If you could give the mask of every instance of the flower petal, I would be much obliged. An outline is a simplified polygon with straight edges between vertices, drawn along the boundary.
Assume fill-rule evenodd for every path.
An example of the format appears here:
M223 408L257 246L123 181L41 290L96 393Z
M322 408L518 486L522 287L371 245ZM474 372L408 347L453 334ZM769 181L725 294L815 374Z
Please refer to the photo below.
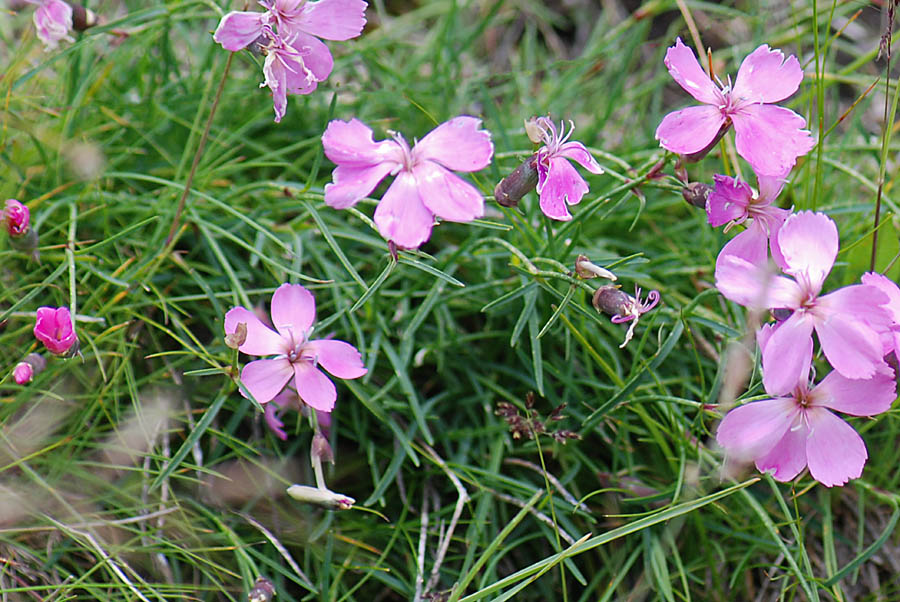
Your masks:
M792 55L785 60L781 50L772 50L764 43L745 58L739 69L732 92L733 97L740 100L767 103L773 103L785 99L796 92L803 78L803 71L796 57Z
M853 379L865 379L871 377L884 365L882 347L879 335L862 321L840 314L832 314L816 321L815 328L823 351L830 364L845 377Z
M400 166L403 160L403 151L396 141L390 140L374 142L372 130L358 119L354 118L349 121L333 120L329 123L322 137L322 141L325 154L331 161L339 165L348 165L360 167L366 167L386 162L390 163L392 169Z
M748 184L736 178L716 174L714 178L715 185L714 189L707 198L706 208L709 224L714 227L722 226L730 221L748 217L748 208L752 199L752 190Z
M761 401L748 403L733 409L724 417L717 430L716 440L730 455L744 461L749 461L767 453L777 444L788 429L799 411L794 399L780 397Z
M437 163L427 160L419 163L412 170L419 196L427 209L442 219L458 222L467 222L484 216L484 199L480 192L473 186Z
M401 171L388 189L375 211L374 220L382 236L386 239L404 248L410 249L418 247L429 239L434 222L434 215L423 203L417 190L415 177L409 172Z
M889 307L890 299L889 295L880 287L866 284L844 286L843 287L819 298L817 304L821 312L829 314L838 314L865 322L876 331L887 330L893 322Z
M248 46L262 34L266 13L233 11L222 17L214 34L214 40L228 50L233 52L238 51Z
M670 74L680 86L699 102L707 104L718 105L720 100L720 92L700 65L692 49L684 45L679 36L676 40L676 45L667 49L664 62Z
M283 357L279 359L264 359L251 362L245 365L241 373L241 382L259 403L266 403L272 400L284 387L290 379L294 371L289 361ZM241 394L246 397L242 389Z
M807 466L807 440L809 431L805 423L801 421L787 430L777 445L766 454L756 460L755 465L760 472L770 472L774 479L785 483L795 478Z
M324 39L340 41L344 41L359 36L366 24L365 11L368 3L363 0L321 0L306 3L297 21L297 26L300 30Z
M367 369L363 364L359 351L352 345L344 341L327 339L308 341L304 349L304 355L311 353L315 358L315 362L335 377L347 379L359 378L367 373Z
M810 431L806 444L806 452L811 476L827 487L845 484L848 480L858 478L861 474L868 456L864 442L857 432L846 422L825 409L811 407L807 412Z
M234 333L238 324L243 323L247 325L247 335L244 343L238 349L248 355L262 356L282 354L286 353L286 343L282 336L263 324L255 313L243 307L235 307L228 311L225 316L224 330L226 334Z
M589 189L588 185L578 172L564 157L552 157L545 177L539 169L539 178L536 189L540 197L540 206L542 211L546 216L556 220L565 221L573 219L565 204L573 205L578 204Z
M266 57L263 68L265 83L272 93L275 116L274 122L279 123L285 114L287 105L287 72L283 63L278 58L278 50L273 50Z
M582 143L575 141L563 143L556 155L571 159L592 173L597 174L602 174L604 169L597 163L593 156Z
M767 265L752 264L745 258L727 253L729 249L727 245L717 257L715 276L717 289L727 298L748 308L765 309L776 307L796 308L802 292L796 283L784 277L774 275Z
M423 159L434 161L451 170L468 172L477 171L489 165L493 154L493 148L490 132L480 128L481 120L470 116L459 116L439 125L416 144L412 151L414 163Z
M884 308L890 315L893 322L900 324L900 289L894 281L881 274L874 272L866 272L861 279L863 284L876 287L887 296L888 301Z
M834 369L814 388L810 396L811 405L822 406L838 411L857 416L872 416L888 411L896 397L896 381L890 371L876 373L872 378L863 380L857 379L848 379Z
M329 76L333 68L333 58L329 49L321 40L305 33L297 33L291 38L290 45L302 55L302 62L312 73L317 81L323 81ZM301 73L297 73L294 78L298 92L288 88L292 93L305 94L312 91L306 83L306 76ZM289 77L289 82L293 80Z
M271 305L271 315L273 324L278 332L286 339L295 343L299 343L309 330L315 320L316 310L315 300L312 294L302 285L284 283L273 294Z
M317 410L329 413L333 408L337 397L335 386L327 376L308 362L301 361L293 363L295 382L298 394L304 403Z
M755 266L762 266L766 264L768 255L768 237L759 222L753 221L749 227L729 241L722 249L717 259L717 265L719 260L729 255L740 257Z
M287 434L284 430L284 424L277 415L278 407L273 403L268 403L264 409L264 419L269 429L281 440L287 440Z
M766 392L772 395L781 395L792 391L801 383L805 384L808 378L812 354L812 341L813 319L804 312L796 311L772 332L762 350L763 382Z
M750 163L756 173L763 175L779 176L788 172L794 165L798 157L806 154L812 149L815 143L808 130L804 129L806 125L805 119L791 110L774 105L752 104L743 107L731 114L736 136L735 142L738 154Z
M703 105L690 107L667 114L657 128L655 136L659 141L662 147L673 152L684 155L694 153L704 149L712 142L725 122L725 118L717 107L710 105Z
M825 213L813 213L809 211L803 211L792 215L785 220L778 232L778 245L784 260L788 268L786 272L796 276L801 275L809 284L812 293L818 294L825 279L831 270L837 254L839 244L838 231L834 222Z
M383 178L393 170L394 166L391 162L385 162L367 166L345 165L339 165L334 169L332 174L333 182L326 185L324 191L324 199L326 204L335 209L345 209L354 205L360 200L369 195Z

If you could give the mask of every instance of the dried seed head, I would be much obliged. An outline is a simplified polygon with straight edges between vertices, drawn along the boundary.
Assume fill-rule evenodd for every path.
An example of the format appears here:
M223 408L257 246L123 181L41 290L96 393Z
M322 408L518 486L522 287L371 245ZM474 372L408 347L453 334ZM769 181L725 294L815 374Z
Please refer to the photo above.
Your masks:
M596 265L589 260L587 256L583 255L579 255L576 259L575 266L575 271L577 276L584 279L590 279L596 277L602 277L613 281L617 280L617 276L609 270Z
M618 285L609 284L598 288L595 292L592 298L592 304L596 310L611 316L621 315L625 312L632 301L632 297L622 291Z
M714 188L704 183L698 182L693 182L686 185L682 190L682 196L687 203L693 206L705 210L708 197Z
M495 187L494 194L496 201L504 207L515 207L521 199L529 192L535 189L538 181L537 162L537 154L534 154L517 167L513 172L501 180Z

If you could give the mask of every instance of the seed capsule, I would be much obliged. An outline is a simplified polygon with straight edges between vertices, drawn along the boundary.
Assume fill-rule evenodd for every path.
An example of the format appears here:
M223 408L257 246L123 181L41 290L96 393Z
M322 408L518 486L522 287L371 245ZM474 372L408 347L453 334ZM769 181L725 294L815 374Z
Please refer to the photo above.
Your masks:
M537 153L527 159L510 174L500 181L495 188L494 193L495 198L499 204L505 207L516 207L520 199L536 187L538 180L538 175L536 163L537 159Z
M700 182L693 182L688 184L682 190L682 195L686 202L691 205L705 210L707 200L713 189L711 186Z

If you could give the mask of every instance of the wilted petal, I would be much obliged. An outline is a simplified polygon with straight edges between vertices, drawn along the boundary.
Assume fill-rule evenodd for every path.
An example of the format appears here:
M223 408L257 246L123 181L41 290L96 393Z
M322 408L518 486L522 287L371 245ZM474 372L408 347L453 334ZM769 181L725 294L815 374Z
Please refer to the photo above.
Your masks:
M308 342L304 349L304 355L312 354L317 364L338 378L351 379L358 378L366 374L367 370L363 363L359 351L352 345L343 341L322 339Z
M262 356L282 354L286 352L287 344L279 334L263 324L254 312L250 311L243 307L234 307L226 313L224 328L226 334L234 333L238 324L243 323L247 325L247 335L244 343L239 347L240 351L248 355Z
M479 170L489 165L493 154L490 132L480 128L482 120L469 116L459 116L439 125L416 144L412 151L414 159L434 161L451 170L470 172Z
M762 351L763 383L768 394L781 395L794 390L798 383L805 382L808 376L812 353L812 341L813 319L804 312L795 311L793 315L778 326L771 335Z
M821 289L822 284L832 268L838 251L839 239L836 225L826 214L803 211L788 217L779 229L777 241L782 255L788 267L787 272L793 275L802 275L809 283L812 294L817 294Z
M403 159L403 151L396 141L390 140L374 142L372 130L358 119L354 118L349 121L333 120L329 123L322 137L325 155L333 162L340 165L369 166L384 162L391 162L392 168L400 166Z
M575 141L563 143L556 155L571 159L575 161L584 168L592 173L597 174L603 173L603 169L596 161L592 155L582 143Z
M402 171L388 189L375 211L374 220L382 236L403 248L417 248L429 239L434 221L434 215L423 203L417 190L415 177L409 172Z
M274 326L284 338L298 344L310 328L315 319L316 309L315 300L312 294L302 285L284 283L273 294L271 305L271 315Z
M879 414L888 410L896 398L896 382L892 374L879 372L869 379L848 379L834 369L815 387L810 396L811 405L822 406L856 416L871 416Z
M784 483L795 478L807 466L807 441L809 430L804 422L800 421L785 432L779 443L766 454L756 460L755 465L760 472L770 472L774 479Z
M655 136L664 148L679 154L691 154L704 149L712 142L725 122L725 118L717 107L709 105L701 105L687 108L667 114L657 128Z
M480 192L473 186L437 163L430 161L424 161L416 165L412 170L419 196L427 209L442 219L459 222L467 222L483 216L484 212L484 199Z
M230 51L238 51L248 46L262 34L265 21L266 13L232 11L223 16L214 34L214 40Z
M333 409L337 395L335 387L329 378L311 364L307 362L300 361L294 363L295 386L302 401L314 409L325 412L329 412Z
M359 36L366 24L365 13L367 3L363 0L320 0L306 3L303 7L302 13L295 21L297 28L304 32L329 40L343 41Z
M383 178L393 170L394 164L390 162L385 162L367 166L345 165L337 165L332 174L333 182L326 185L324 191L324 199L326 204L335 209L345 209L354 205L360 200L369 195Z
M276 123L280 122L286 112L287 100L287 73L284 64L278 58L278 50L272 50L266 57L263 68L265 80L265 84L270 90L272 94Z
M748 161L758 174L775 176L786 174L794 165L798 157L807 154L816 143L805 128L806 124L804 118L788 109L774 105L752 104L742 107L731 115L736 135L736 147L739 155Z
M565 204L573 205L579 203L584 195L589 191L588 185L574 167L563 157L550 158L550 166L545 178L541 173L536 189L540 197L540 206L542 211L546 216L557 220L566 221L572 218Z
M803 78L803 72L796 57L792 55L785 60L781 50L772 50L764 43L744 59L739 69L732 92L733 97L740 100L767 103L773 103L785 99L796 92Z
M806 412L809 423L810 433L806 443L806 451L811 476L827 487L845 484L848 480L858 478L861 474L868 456L864 442L857 432L847 423L830 412L820 408L811 408Z
M752 199L752 190L748 184L732 177L714 174L715 189L708 195L706 209L708 217L708 223L714 227L722 226L730 221L748 217L747 209Z
M259 403L266 403L272 400L284 387L290 379L294 372L291 363L285 358L278 359L264 359L251 362L245 365L241 373L241 381L244 386ZM242 390L241 395L246 396Z
M680 86L698 101L707 104L718 105L721 99L719 91L698 62L694 53L688 46L684 45L679 36L674 47L668 48L664 62L670 74Z
M799 410L793 398L780 398L748 403L731 410L720 423L716 435L717 442L732 456L744 461L752 460L766 453L776 445L790 426Z
M882 348L878 334L863 322L840 314L833 314L817 321L815 327L823 351L830 364L845 377L853 379L864 379L872 377L880 366L884 366Z

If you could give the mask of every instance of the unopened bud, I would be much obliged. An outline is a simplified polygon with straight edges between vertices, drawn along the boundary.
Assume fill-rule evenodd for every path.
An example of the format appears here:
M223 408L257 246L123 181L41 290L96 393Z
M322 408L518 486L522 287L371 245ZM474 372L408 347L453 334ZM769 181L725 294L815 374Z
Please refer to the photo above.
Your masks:
M695 207L705 210L708 197L714 188L704 183L698 182L691 182L682 189L682 196L687 203Z
M7 231L10 237L17 238L25 236L30 229L30 212L27 206L15 199L8 199L5 204L2 214L2 220Z
M84 31L93 26L97 25L98 21L97 15L90 10L80 5L75 4L71 4L72 10L72 25L74 30L79 31Z
M345 510L352 508L355 502L354 498L325 489L307 486L297 485L293 485L286 490L288 495L297 500L313 503L330 509Z
M620 287L616 285L609 284L598 288L595 292L592 298L592 305L599 311L611 316L620 315L624 315L632 302L632 297L622 291Z
M261 576L256 579L253 587L248 594L248 602L270 602L276 594L276 590L274 585L268 578Z
M719 142L731 125L731 121L729 118L721 127L717 134L707 146L696 152L682 156L682 163L694 163L699 161L705 157Z
M576 258L575 267L575 271L578 277L585 279L590 279L596 277L606 278L612 281L616 281L617 277L614 273L593 263L584 255L580 255Z
M34 373L33 367L28 363L23 361L18 363L13 370L13 378L17 385L24 385L32 381Z
M225 345L232 349L237 349L246 342L247 334L247 323L241 322L236 325L234 333L225 334Z
M529 192L535 189L538 181L538 175L536 163L537 159L537 153L527 159L510 174L501 180L495 187L494 194L496 201L504 207L515 207L521 199Z
M332 449L327 439L321 432L317 431L312 439L311 450L312 460L317 458L321 462L335 463Z

